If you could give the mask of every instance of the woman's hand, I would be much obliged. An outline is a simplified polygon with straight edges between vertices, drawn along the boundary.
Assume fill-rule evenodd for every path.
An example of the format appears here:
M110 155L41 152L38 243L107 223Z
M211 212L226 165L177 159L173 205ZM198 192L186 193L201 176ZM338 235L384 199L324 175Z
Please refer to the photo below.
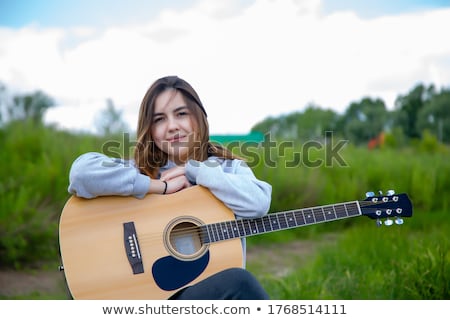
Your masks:
M188 180L185 174L185 166L177 166L163 172L161 175L160 180L167 182L167 187L166 194L174 193L180 190L191 186L191 184Z

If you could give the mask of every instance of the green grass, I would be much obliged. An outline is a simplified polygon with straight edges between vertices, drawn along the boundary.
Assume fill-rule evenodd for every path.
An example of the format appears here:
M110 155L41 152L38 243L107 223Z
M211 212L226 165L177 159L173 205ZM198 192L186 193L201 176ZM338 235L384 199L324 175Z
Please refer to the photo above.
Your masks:
M260 279L273 299L450 299L450 241L448 237L450 233L450 221L448 212L438 212L430 213L419 211L403 225L377 228L373 224L359 223L341 233L337 242L320 248L307 264L294 269L290 274L282 278L275 278L254 265L248 266Z

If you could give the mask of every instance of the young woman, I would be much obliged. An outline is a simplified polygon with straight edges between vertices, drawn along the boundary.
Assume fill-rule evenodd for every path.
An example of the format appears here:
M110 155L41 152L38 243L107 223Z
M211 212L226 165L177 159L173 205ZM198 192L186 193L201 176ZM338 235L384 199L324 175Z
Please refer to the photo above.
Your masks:
M69 192L80 197L89 198L106 195L117 195L143 197L148 193L169 194L194 185L200 185L207 188L239 217L254 218L268 214L271 198L271 186L265 182L258 180L243 160L237 158L227 149L209 142L209 130L206 112L197 94L190 84L176 76L169 76L156 80L146 93L141 103L137 131L137 142L133 160L113 159L99 153L86 153L74 161L70 173ZM243 268L232 268L220 272L198 283L178 291L170 299L268 299L268 295L252 275ZM243 239L244 260L245 262L245 239Z

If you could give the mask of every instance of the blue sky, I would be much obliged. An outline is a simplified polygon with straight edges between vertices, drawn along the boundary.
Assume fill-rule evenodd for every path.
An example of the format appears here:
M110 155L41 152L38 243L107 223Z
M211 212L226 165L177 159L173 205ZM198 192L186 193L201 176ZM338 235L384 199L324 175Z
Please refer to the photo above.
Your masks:
M324 0L325 11L330 12L340 10L355 10L361 17L370 18L382 15L389 14L388 15L409 12L414 12L421 11L425 9L431 9L450 6L450 0L375 0Z
M125 24L152 19L161 10L168 7L175 9L182 9L191 5L195 0L162 0L158 1L138 0L115 1L107 0L68 0L64 1L58 0L1 0L0 5L0 25L16 28L32 23L45 27L70 27L82 25L89 26L95 25L104 26L114 24ZM329 13L341 10L352 10L362 17L371 18L387 14L397 14L403 12L412 12L426 9L450 6L450 0L373 0L369 1L355 0L323 0L323 13ZM238 0L240 6L246 6L253 2L252 0Z
M212 133L247 133L253 125L267 117L298 111L311 104L341 112L351 103L365 97L380 98L392 109L398 94L405 94L419 83L433 84L437 87L450 86L450 42L446 41L450 27L450 1L386 0L370 1L344 0L180 0L165 1L133 0L124 1L92 0L66 1L0 0L0 82L13 91L42 90L57 101L57 106L48 110L46 120L66 128L92 130L97 116L106 108L106 99L112 99L131 127L135 127L140 101L151 82L164 75L176 74L188 80L198 91L207 109Z
M16 28L32 23L36 23L45 27L70 27L82 25L90 26L95 25L103 26L117 23L122 24L153 18L159 11L168 6L181 9L190 4L193 1L183 0L153 1L137 0L116 1L106 0L70 0L66 1L54 0L2 0L0 3L0 25L8 26Z

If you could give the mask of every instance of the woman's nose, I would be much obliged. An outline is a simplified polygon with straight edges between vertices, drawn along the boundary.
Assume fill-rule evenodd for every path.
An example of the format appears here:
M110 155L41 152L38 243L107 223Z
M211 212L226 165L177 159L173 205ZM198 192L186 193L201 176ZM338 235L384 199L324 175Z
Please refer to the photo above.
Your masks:
M168 120L168 130L174 130L178 129L178 123L175 117L169 117Z

